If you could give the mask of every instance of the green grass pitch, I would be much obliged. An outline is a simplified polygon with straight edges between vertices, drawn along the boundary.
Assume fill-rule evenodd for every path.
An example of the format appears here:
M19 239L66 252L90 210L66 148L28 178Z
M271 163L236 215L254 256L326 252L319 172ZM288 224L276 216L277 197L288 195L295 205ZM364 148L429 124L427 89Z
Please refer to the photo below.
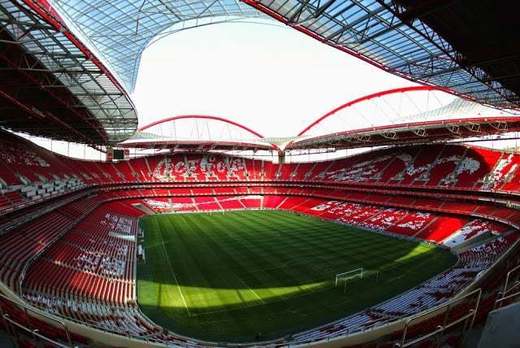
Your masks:
M236 211L232 212L158 215L145 217L141 222L145 232L144 242L146 261L138 263L138 300L143 312L158 324L180 334L211 341L243 342L276 338L333 321L394 296L416 285L451 266L457 260L451 253L431 245L394 238L306 216L280 211ZM381 279L371 276L349 283L345 293L341 287L334 288L335 274L363 267L369 275L381 270Z

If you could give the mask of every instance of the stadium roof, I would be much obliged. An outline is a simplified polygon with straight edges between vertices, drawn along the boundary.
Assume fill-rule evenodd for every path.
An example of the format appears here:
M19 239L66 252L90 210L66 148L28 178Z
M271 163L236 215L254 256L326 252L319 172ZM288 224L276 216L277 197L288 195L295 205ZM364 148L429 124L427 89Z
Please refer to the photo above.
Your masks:
M511 9L511 4L497 6L494 0L471 1L351 0L127 0L55 0L55 4L102 55L122 80L129 90L133 89L142 52L158 35L217 22L258 17L259 13L253 7L286 24L340 50L347 52L389 72L423 84L447 87L454 93L485 103L506 108L520 107L520 77L518 73L519 47L516 36L517 9Z
M272 150L277 151L311 149L341 149L378 146L419 144L495 136L505 137L506 133L520 132L520 117L515 114L449 95L443 89L427 86L412 86L381 91L352 100L337 107L317 118L296 135L280 138L268 138L242 124L222 117L203 115L181 115L162 119L141 127L135 135L119 145L126 148L193 150L199 151L216 150ZM451 100L447 101L443 97L449 96Z
M427 86L411 86L382 91L357 98L336 107L319 117L308 125L293 139L284 146L285 150L312 148L333 148L337 149L375 146L417 144L493 136L505 137L506 133L520 132L520 118L518 113L489 107L479 103L456 97L450 100L445 100L446 93L444 89Z
M392 73L423 84L447 87L455 93L488 104L505 108L518 108L520 104L519 46L517 35L518 16L520 4L512 2L498 4L493 0L450 0L428 1L393 0L242 0L276 19L327 44L356 56Z
M124 89L104 66L64 25L59 15L44 1L0 1L0 44L2 48L0 55L0 95L2 114L1 127L38 136L62 140L92 144L116 143L132 135L137 126L137 117L132 103Z
M259 11L237 0L85 0L60 0L53 3L68 19L68 23L76 28L97 52L103 57L125 85L130 92L134 89L142 53L147 46L162 36L188 29L206 25L253 18L266 17Z
M262 135L246 126L223 117L206 115L180 115L162 119L140 127L133 137L119 144L121 147L130 148L153 149L172 149L176 151L206 151L210 150L221 151L260 150L279 150L279 147L268 140Z
M520 117L495 117L489 118L480 117L474 118L453 119L419 122L415 122L368 128L339 132L320 136L305 138L296 138L285 146L285 150L298 149L332 148L339 149L393 145L404 145L419 144L480 137L520 131Z
M133 90L142 52L151 43L164 35L204 25L254 18L263 18L262 12L327 44L358 57L389 72L427 85L444 86L448 91L485 104L505 108L519 107L520 81L517 66L520 49L515 36L514 18L507 15L515 9L497 5L491 0L478 1L478 5L464 1L419 2L404 0L240 0L7 0L0 2L1 44L7 47L0 55L1 72L0 95L5 116L0 127L56 139L94 144L112 144L128 138L137 128L137 118L134 107L123 85ZM367 130L367 127L352 127L316 134L299 134L305 137L287 141L293 146L303 139L350 133L355 129ZM462 102L447 108L453 113L446 118L436 115L429 125L460 118L456 113L469 107ZM405 122L399 122L397 115L385 125L370 125L378 129L389 124L417 124L426 113L418 113ZM483 18L487 18L486 29L479 28ZM482 118L480 113L462 117ZM273 143L264 139L265 146Z

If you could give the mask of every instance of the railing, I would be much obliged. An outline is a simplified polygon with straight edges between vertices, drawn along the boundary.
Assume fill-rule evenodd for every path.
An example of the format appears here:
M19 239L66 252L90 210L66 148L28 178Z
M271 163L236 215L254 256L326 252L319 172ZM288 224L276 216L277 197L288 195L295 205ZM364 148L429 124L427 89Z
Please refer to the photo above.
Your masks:
M60 348L67 348L74 347L70 333L65 323L59 320L35 311L29 307L13 301L4 295L0 293L0 301L6 302L24 312L25 316L33 318L36 316L42 316L47 320L52 322L52 324L48 324L60 329L63 331L63 336L67 343L65 344L50 338L41 333L39 329L36 328L32 329L19 322L16 317L14 319L9 313L5 313L0 302L0 316L3 321L7 333L17 338L18 338L17 332L22 331L26 333L30 337L36 340L41 340L54 346ZM38 320L37 318L32 320Z
M498 294L497 298L495 302L494 309L498 309L510 301L514 301L515 299L520 298L520 264L512 269L507 273L506 278L503 289ZM510 287L510 282L512 284Z
M479 288L459 298L450 301L442 306L431 309L409 318L406 320L402 336L400 342L396 343L394 347L404 348L413 346L423 342L431 338L441 334L450 329L462 323L463 323L463 332L465 332L473 327L478 310L482 294L482 290ZM434 319L436 312L443 312L443 320L442 324L437 326L435 330L421 336L408 340L407 339L409 328L417 322L419 326L421 322L430 316ZM459 305L463 305L471 301L472 298L475 298L473 307L466 310L468 311L449 323L449 316L453 310L457 310Z

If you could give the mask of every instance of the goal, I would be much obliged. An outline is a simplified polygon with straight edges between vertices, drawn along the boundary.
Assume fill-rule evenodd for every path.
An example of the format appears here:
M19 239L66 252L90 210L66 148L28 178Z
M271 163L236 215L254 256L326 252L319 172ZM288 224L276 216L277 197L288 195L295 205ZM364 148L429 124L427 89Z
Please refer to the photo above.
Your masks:
M363 279L364 275L364 269L361 267L352 270L336 274L335 279L335 287L342 286L345 293L347 287L347 283L348 283L356 279Z

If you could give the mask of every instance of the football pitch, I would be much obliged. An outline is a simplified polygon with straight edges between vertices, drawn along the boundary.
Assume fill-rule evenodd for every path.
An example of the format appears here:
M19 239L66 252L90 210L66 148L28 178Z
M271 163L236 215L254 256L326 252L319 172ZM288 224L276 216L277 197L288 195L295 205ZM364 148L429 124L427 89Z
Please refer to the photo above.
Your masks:
M137 278L138 301L143 312L154 322L179 334L212 341L242 342L277 338L338 319L390 298L416 285L451 266L457 259L447 251L428 244L398 239L311 217L282 211L235 211L231 212L158 215L145 217L140 221L145 232L145 261L138 261ZM335 287L335 274L353 270L362 267L365 273L363 278L353 278L344 286Z

